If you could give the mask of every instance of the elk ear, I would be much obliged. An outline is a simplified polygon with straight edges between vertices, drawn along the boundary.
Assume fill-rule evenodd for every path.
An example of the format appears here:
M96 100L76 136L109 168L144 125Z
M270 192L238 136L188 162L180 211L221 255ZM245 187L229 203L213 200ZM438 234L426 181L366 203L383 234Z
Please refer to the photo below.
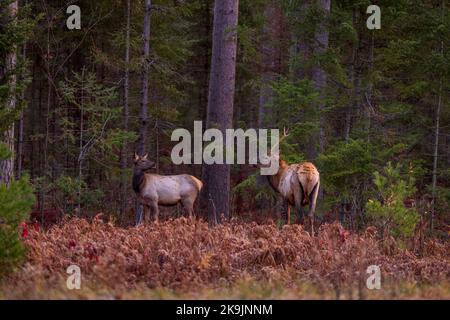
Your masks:
M148 154L147 152L142 158L143 160L147 160Z
M135 151L134 153L134 160L137 161L139 160L139 156Z

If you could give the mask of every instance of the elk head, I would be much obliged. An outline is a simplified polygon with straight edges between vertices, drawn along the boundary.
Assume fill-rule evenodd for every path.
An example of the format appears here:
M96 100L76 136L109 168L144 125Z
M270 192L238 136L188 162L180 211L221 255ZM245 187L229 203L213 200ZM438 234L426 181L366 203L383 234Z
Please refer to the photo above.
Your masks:
M280 143L287 137L289 136L289 130L284 127L283 130L283 134L281 138L279 138L277 143L273 145L269 151L268 152L267 156L263 156L263 157L259 159L258 164L253 165L258 168L266 168L271 167L271 166L273 162L277 162L279 163L279 167L282 167L286 165L285 161L281 159L279 150L278 148L278 152L274 152L276 151L275 149L279 147Z
M139 156L135 151L134 156L134 163L135 169L145 171L152 169L156 167L155 162L152 161L147 159L148 155L148 153L143 156Z

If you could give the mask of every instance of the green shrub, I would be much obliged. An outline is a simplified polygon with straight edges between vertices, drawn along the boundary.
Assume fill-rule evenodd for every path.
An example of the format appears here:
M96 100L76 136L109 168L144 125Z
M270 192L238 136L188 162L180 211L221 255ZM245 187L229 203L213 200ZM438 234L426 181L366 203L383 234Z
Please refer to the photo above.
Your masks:
M23 258L24 250L22 243L19 236L19 224L23 221L27 219L35 199L32 188L26 176L17 181L13 180L8 187L4 183L0 183L0 277L10 270ZM3 153L0 158L5 158L4 155Z
M414 180L413 176L405 177L402 175L400 165L392 166L390 162L384 169L382 173L374 172L374 181L375 187L380 199L369 199L366 207L368 216L374 218L383 227L384 235L390 234L396 237L401 236L411 236L419 219L419 216L415 208L408 208L404 206L404 201L415 193Z

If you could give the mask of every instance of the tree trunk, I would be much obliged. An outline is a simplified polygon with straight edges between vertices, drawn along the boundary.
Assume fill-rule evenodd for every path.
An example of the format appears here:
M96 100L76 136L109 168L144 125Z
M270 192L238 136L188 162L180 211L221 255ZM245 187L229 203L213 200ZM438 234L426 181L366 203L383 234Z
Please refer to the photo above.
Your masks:
M436 196L437 176L438 156L439 142L440 120L440 116L442 100L443 80L443 76L441 73L440 78L437 109L436 108L435 129L435 136L433 158L432 185L432 204L430 220L430 232L432 232L434 228L434 223L435 209L436 205L435 202ZM441 4L441 12L442 24L444 21L445 1L443 0ZM441 39L440 48L440 52L443 58L444 54L444 43Z
M216 0L214 10L213 37L213 42L209 88L207 118L206 128L217 127L222 133L225 137L225 128L232 128L234 95L235 89L235 75L236 57L237 35L236 31L238 20L238 0ZM221 214L227 219L230 215L230 166L226 164L215 164L211 165L203 165L202 178L204 185L204 189L202 193L202 208L206 210L204 214L208 216L210 223L220 222Z
M142 156L146 151L146 145L148 130L148 97L150 57L150 36L151 0L145 0L143 34L143 52L142 63L141 86L141 93L140 114L139 118L140 122L139 136L138 141L137 152ZM143 208L142 205L137 204L136 209L136 224L141 223L142 219Z
M47 76L47 94L45 124L45 132L43 154L43 163L42 174L45 178L45 183L48 182L48 160L50 133L50 121L51 109L52 89L52 85L54 77L53 70L51 63L51 58L52 50L51 46L52 22L52 18L48 12L47 12L46 16L47 20L47 48L46 55L44 59ZM44 211L46 204L46 195L43 186L40 191L40 207L41 223L45 225L45 218Z
M311 57L312 51L311 44L308 38L304 34L300 36L298 35L294 36L293 46L291 48L291 56L295 57L294 60L293 68L290 73L296 80L302 80L310 76L311 74L310 70L307 66L307 62ZM300 10L297 18L299 25L304 25L305 23L308 8L311 4L309 0L305 0L300 5Z
M365 98L366 102L366 118L365 129L367 136L367 143L370 143L370 134L372 122L372 113L374 112L372 103L373 91L373 82L371 81L368 85ZM371 38L369 56L369 73L372 74L374 66L374 54L375 34L373 30L371 33ZM358 78L359 82L358 83L359 85L357 93L359 93L357 102L360 104L361 98L361 92L360 88L361 78Z
M78 169L78 202L77 207L78 213L77 211L78 216L81 216L81 206L82 188L82 183L83 175L82 177L83 163L83 144L84 134L83 136L84 128L84 83L85 69L83 66L82 73L81 91L80 112L80 129L79 146Z
M319 115L319 132L318 137L314 135L310 144L310 151L309 158L314 159L318 156L317 148L317 139L319 143L319 152L323 152L325 141L325 127L323 112L325 105L324 98L325 100L325 95L327 79L327 75L324 69L320 65L316 65L313 69L313 73L312 77L316 90L320 92L320 99L318 107ZM321 55L327 50L328 46L329 33L327 23L322 22L317 25L315 33L315 37L314 55L316 58ZM319 0L318 3L320 8L324 13L326 17L325 21L327 22L330 11L331 0Z
M352 45L352 58L350 66L348 71L350 83L352 84L352 89L348 90L351 97L349 104L345 113L344 135L344 139L347 141L349 139L352 125L352 118L356 102L357 96L356 92L358 92L360 88L357 88L358 83L357 79L359 75L357 71L359 70L358 65L358 61L357 57L358 53L360 37L359 36L359 32L357 32L357 37L356 41ZM352 20L353 24L353 28L358 28L358 13L356 7L353 10L353 16Z
M139 118L140 122L139 136L138 143L138 151L142 156L146 150L146 145L148 130L148 91L150 59L150 32L151 0L145 0L144 22L143 29L143 50L142 63L141 86L141 93L140 114Z
M263 33L265 36L262 40L262 67L258 114L258 126L261 128L267 127L272 121L272 111L271 106L274 94L270 86L270 83L275 80L278 61L277 62L278 55L276 43L277 39L279 36L278 30L280 27L281 21L280 17L281 13L278 6L273 2L267 4L264 11L265 21L263 29Z
M24 114L22 110L18 123L18 130L17 135L18 133L17 152L17 159L16 178L20 179L22 175L23 152L23 130Z
M17 135L18 133L17 152L17 162L16 179L20 179L22 175L23 153L23 145L24 123L24 113L22 109L20 116L18 124L18 130ZM26 45L25 43L22 50L22 54L25 59L26 56ZM23 101L25 97L25 90L23 90L21 94L21 100Z
M2 134L2 142L6 144L11 153L11 158L1 161L0 162L0 181L8 185L10 184L13 178L14 170L14 123L12 123L10 127ZM7 102L7 108L12 110L16 108L16 96L15 96L17 77L15 73L13 73L9 81L10 85L10 94L9 98ZM5 67L7 72L14 70L16 66L17 58L16 46L13 46L10 53L6 57L6 63ZM8 6L9 15L12 20L16 19L18 8L18 1L12 1Z
M211 0L206 0L204 3L204 10L203 15L204 23L204 46L202 58L203 59L202 80L202 87L200 91L200 97L199 114L202 120L206 122L207 112L208 94L210 63L210 59L211 37L210 33L211 29Z
M124 74L123 97L123 129L128 132L129 126L129 73L130 51L130 30L131 8L130 0L126 0L126 14L125 49L125 67ZM130 155L128 153L127 142L122 145L120 164L121 165L122 177L122 198L120 211L120 216L123 217L126 209L126 199L127 189L126 176L125 171L128 165L127 159Z
M437 172L438 156L439 142L440 120L440 114L442 99L442 78L440 82L438 102L436 111L435 128L435 137L434 146L433 159L432 182L432 207L430 219L430 231L432 232L434 228L435 204L436 191L437 179Z

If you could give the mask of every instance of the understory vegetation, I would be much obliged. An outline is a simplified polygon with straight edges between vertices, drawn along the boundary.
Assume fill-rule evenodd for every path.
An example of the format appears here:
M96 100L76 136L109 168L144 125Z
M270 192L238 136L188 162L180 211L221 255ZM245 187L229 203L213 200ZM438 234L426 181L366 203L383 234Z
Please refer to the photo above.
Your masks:
M410 250L401 248L392 237L381 240L376 227L370 227L358 234L349 232L338 223L326 224L321 226L317 236L312 237L299 225L285 225L280 229L272 223L259 224L233 221L212 227L200 220L190 220L185 218L169 219L160 223L128 228L121 228L97 215L91 222L78 218L67 219L45 231L30 224L22 234L27 251L27 261L0 284L0 298L88 298L114 299L137 298L217 298L224 297L247 298L348 298L352 299L371 298L448 298L450 274L449 244L431 240L421 243L419 238L412 241ZM68 290L66 286L67 268L71 264L79 265L81 272L81 290ZM366 289L367 269L371 265L378 265L381 272L381 290L370 290Z

